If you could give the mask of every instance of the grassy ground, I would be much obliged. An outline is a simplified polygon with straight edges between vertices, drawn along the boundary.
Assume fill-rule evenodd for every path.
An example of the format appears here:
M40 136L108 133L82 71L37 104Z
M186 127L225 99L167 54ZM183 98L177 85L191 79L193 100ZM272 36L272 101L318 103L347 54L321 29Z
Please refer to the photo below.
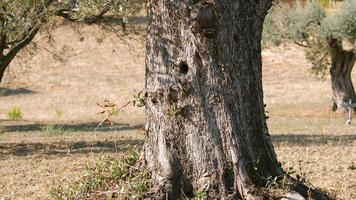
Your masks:
M144 123L144 110L140 108L128 108L113 119L116 124L112 127L102 127L96 133L92 132L104 116L96 115L101 110L95 103L108 99L122 106L144 87L144 42L130 39L130 46L114 40L112 35L104 34L95 27L84 28L84 37L65 26L55 32L55 39L59 44L58 49L71 49L65 54L65 62L60 62L49 55L46 50L41 49L29 63L30 69L21 77L10 78L11 72L7 77L7 83L2 85L3 89L0 103L0 198L11 199L50 199L49 191L53 186L70 182L78 179L86 165L95 163L106 157L118 157L127 150L142 144L142 134L140 130ZM310 75L307 62L304 57L302 49L292 46L267 49L263 51L265 100L270 117L268 123L279 159L286 167L293 166L297 173L302 174L314 185L335 193L338 199L356 199L356 125L346 126L344 114L330 112L331 94L329 79L321 80ZM6 114L14 106L20 108L23 116L22 120L9 120ZM12 72L23 71L20 65L12 65Z
M285 168L294 167L298 174L301 174L309 180L311 184L325 189L336 194L337 199L356 199L356 126L354 122L351 126L345 125L346 120L344 113L336 113L331 111L331 93L329 76L324 81L310 75L308 68L308 64L303 55L302 49L294 47L281 47L283 48L268 49L263 52L264 64L264 81L265 99L270 115L268 122L270 132L271 132L278 157L285 167ZM356 80L356 74L354 70L353 79Z

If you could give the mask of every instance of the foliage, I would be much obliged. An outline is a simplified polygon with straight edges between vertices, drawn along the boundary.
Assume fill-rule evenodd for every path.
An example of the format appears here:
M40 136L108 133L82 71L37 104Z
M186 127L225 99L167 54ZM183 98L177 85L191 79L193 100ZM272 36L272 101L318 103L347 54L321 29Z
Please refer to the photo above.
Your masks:
M321 22L325 16L325 14L321 7L316 0L312 0L307 2L304 8L298 0L293 8L288 4L277 4L273 6L266 18L264 26L263 38L264 42L271 42L276 45L278 45L283 42L295 41L302 43L308 42L308 40L318 29Z
M306 47L306 56L312 65L312 72L324 76L330 64L328 46L328 38L337 39L340 45L346 39L353 43L355 42L356 34L356 0L346 0L338 11L334 14L327 14L316 0L309 0L303 6L298 0L294 7L287 4L275 4L266 18L264 26L263 39L264 43L267 44L279 45L285 42L293 42L301 46Z
M0 13L1 23L1 32L2 40L5 40L9 52L17 46L23 40L27 38L23 37L27 35L32 31L35 31L47 17L48 13L47 7L50 2L49 0L35 0L31 1L1 1Z
M142 198L144 194L148 189L150 185L150 177L144 165L142 165L141 153L136 150L132 150L129 154L119 159L108 158L93 166L87 166L80 180L68 186L61 184L51 190L51 195L53 199L61 200L70 199L108 199L112 198L119 199L137 199Z
M42 24L47 19L48 13L48 7L51 1L49 0L16 1L9 1L1 1L0 6L0 64L2 72L6 67L21 49L25 47L32 40L39 30Z
M192 198L190 198L192 200L200 200L207 199L207 191L208 190L204 189L203 190L195 192L194 195L194 197ZM188 198L184 198L188 200L189 198Z
M291 25L293 20L292 17L290 10L291 12L291 7L288 6L283 4L275 4L270 10L264 22L263 35L263 43L267 44L271 43L274 45L279 45L286 40L287 41L291 40L292 38L288 29Z
M121 1L105 0L64 0L59 2L60 8L57 12L58 15L65 17L74 21L81 21L87 23L92 23L96 22L106 14L109 14L111 18L119 19L126 24L128 15L135 12L139 10L140 6L144 1L142 0Z
M56 111L55 109L54 115L58 118L62 117L64 115L64 111L61 109L57 109Z
M48 34L57 26L54 25L58 18L61 17L74 22L81 22L89 24L96 23L109 26L105 30L118 32L111 24L104 20L105 19L109 18L113 24L120 24L127 23L127 16L139 10L144 0L119 1L107 0L31 0L27 1L17 0L4 0L0 2L0 82L4 72L16 55L30 43L41 29ZM51 42L51 35L46 38Z
M347 39L348 40L352 43L354 43L356 39L356 0L346 0L341 7L339 12L330 15L325 18L321 26L321 32L323 36L327 37L331 37L337 39L338 39L341 43L343 39Z
M7 112L7 117L12 120L16 120L24 118L23 117L23 115L21 110L20 107L15 107L17 106L13 107Z

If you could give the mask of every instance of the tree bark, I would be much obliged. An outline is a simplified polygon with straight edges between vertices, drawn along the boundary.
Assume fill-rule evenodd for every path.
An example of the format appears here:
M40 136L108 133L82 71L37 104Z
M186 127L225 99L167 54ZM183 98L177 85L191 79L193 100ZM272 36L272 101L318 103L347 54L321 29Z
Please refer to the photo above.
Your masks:
M197 192L204 192L206 199L266 199L260 188L266 185L266 178L283 177L284 173L277 160L267 127L263 100L262 79L261 39L264 16L271 5L271 0L249 1L225 0L208 0L202 1L190 0L182 1L148 0L148 17L146 59L146 114L147 118L144 149L148 168L151 173L154 186L148 196L154 199L180 199L193 196ZM314 199L325 199L321 196L314 196L314 192L303 184L295 183L295 190L307 197L311 191Z
M6 70L9 65L10 62L3 56L0 55L0 82L1 84Z
M9 49L6 53L4 53L4 49L0 49L0 84L2 81L3 77L6 70L9 66L11 62L19 52L29 44L34 38L38 32L40 28L39 24L38 26L33 27L29 30L28 34L23 37L21 41L20 41L15 45ZM6 45L6 37L4 34L1 39L3 40Z
M146 160L156 186L155 199L178 199L183 196L192 196L194 191L206 191L208 197L212 199L226 198L237 199L263 199L257 188L264 184L263 177L278 176L283 174L276 157L266 125L262 86L261 55L261 36L264 17L271 3L269 0L248 2L232 0L200 1L179 1L149 0L148 5L148 14L149 22L147 30L146 79L146 113L147 117L145 151Z
M352 82L351 75L352 70L356 60L355 52L351 51L347 51L343 49L336 39L329 39L328 44L329 42L329 49L331 56L331 69L330 67L331 82L333 93L333 110L336 110L338 108L343 108L342 103L349 103L350 99L354 103L356 103L356 96L354 87Z
M2 81L3 77L6 70L6 66L4 66L0 65L0 84Z

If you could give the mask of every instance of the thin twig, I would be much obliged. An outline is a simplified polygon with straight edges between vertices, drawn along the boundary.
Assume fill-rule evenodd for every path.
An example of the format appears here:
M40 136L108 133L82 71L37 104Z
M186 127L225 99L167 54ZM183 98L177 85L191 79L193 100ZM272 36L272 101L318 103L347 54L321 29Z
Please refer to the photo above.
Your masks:
M112 123L113 122L109 119L114 113L109 110L108 108L111 108L115 106L116 105L112 104L110 106L100 105L98 102L98 106L105 108L105 110L100 113L106 113L106 114L105 118L101 121L93 131L94 133L107 121L108 121ZM128 101L128 102L118 109L117 111L121 111L124 108L128 106L131 102L132 101Z
M296 41L294 41L294 43L302 47L309 48L309 46L298 42Z
M96 132L98 128L100 128L103 124L104 122L108 120L109 116L108 114L98 125L93 131L94 132Z

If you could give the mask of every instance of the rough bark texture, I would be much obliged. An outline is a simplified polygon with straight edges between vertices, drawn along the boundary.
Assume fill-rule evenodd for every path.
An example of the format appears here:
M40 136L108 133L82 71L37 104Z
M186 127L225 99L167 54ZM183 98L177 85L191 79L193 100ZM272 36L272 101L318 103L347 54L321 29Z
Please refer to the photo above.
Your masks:
M161 198L177 199L184 195L191 196L193 192L206 190L210 198L229 197L234 198L243 197L249 199L260 198L255 186L262 184L261 177L276 176L282 174L270 141L265 119L262 86L261 59L261 34L264 16L271 2L267 0L259 3L232 0L208 1L177 1L151 0L148 4L148 15L149 19L148 30L146 64L147 119L145 152L148 166L157 185Z
M331 39L329 41L329 45L331 57L331 66L330 71L332 88L333 92L333 110L336 110L338 108L343 108L342 103L349 103L350 98L354 104L356 101L356 96L354 87L352 82L351 75L352 70L356 60L355 52L351 51L347 51L343 50L339 43L338 45L337 40Z
M182 1L148 0L147 50L146 61L146 108L147 122L146 126L145 157L154 182L153 199L180 199L187 196L192 196L194 192L205 191L208 199L264 199L257 189L265 184L265 177L283 176L283 172L278 164L266 125L266 118L263 101L261 59L261 35L264 17L271 4L271 0L251 1L223 0L208 1L188 0ZM299 185L306 194L305 186Z

